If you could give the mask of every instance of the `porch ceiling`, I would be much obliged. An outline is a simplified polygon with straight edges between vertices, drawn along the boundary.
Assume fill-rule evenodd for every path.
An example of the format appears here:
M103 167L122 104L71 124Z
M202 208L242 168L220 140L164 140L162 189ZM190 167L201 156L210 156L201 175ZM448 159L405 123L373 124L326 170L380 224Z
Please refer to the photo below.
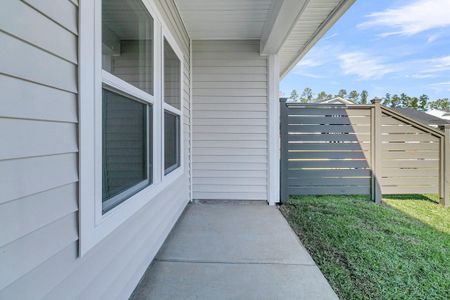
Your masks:
M177 6L186 28L192 40L242 40L255 39L261 41L261 55L278 54L280 58L280 74L283 78L310 49L345 12L356 0L175 0Z
M191 38L194 40L211 40L209 39L222 40L260 39L262 34L264 24L270 13L273 2L278 0L179 0L175 0L183 20Z

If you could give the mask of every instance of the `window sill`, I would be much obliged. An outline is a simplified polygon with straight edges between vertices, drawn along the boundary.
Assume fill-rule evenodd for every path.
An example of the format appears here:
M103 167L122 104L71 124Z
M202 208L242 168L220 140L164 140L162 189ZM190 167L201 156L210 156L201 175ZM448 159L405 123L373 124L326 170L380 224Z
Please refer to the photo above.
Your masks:
M106 213L102 215L100 206L100 214L91 214L91 216L81 216L83 219L88 218L80 224L81 231L80 240L80 256L84 255L92 248L99 243L121 225L155 198L167 189L170 185L174 183L184 175L183 167L179 167L168 175L163 177L159 183L155 183L137 193ZM92 198L92 206L95 206L94 196Z

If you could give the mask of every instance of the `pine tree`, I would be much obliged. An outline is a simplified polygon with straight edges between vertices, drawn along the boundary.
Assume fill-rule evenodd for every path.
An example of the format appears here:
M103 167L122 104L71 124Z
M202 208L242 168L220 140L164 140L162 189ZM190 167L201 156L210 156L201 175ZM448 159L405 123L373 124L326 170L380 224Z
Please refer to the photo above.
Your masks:
M405 108L411 107L411 99L407 94L403 93L400 96L401 102L400 100L402 108L403 107L407 107Z
M394 94L391 99L390 103L390 107L393 108L401 107L400 106L401 102L401 98L396 94Z
M349 95L349 99L355 103L357 103L358 102L359 94L356 90L352 90Z
M431 101L429 104L430 109L436 109L444 111L450 111L450 103L448 98L441 98L443 99L438 99L434 101Z
M419 106L418 107L419 101L420 100L416 97L412 97L410 102L409 105L410 108L417 110Z
M343 89L339 90L339 91L337 96L342 98L346 98L347 94L347 93L346 89Z
M301 97L300 96L300 101L303 103L311 103L312 101L313 96L312 89L308 87L306 87L303 91Z
M299 98L297 91L294 89L293 89L289 98L290 99L295 102L297 102Z
M364 91L361 91L360 98L361 101L359 102L362 104L367 104L368 102L368 92L366 90L362 90Z
M328 95L325 91L321 91L318 95L317 97L317 101L321 101L326 100L328 99Z
M384 106L389 107L391 104L391 95L390 93L386 93L382 103Z
M419 99L418 109L422 111L426 111L427 109L429 98L427 95L424 94L420 96Z

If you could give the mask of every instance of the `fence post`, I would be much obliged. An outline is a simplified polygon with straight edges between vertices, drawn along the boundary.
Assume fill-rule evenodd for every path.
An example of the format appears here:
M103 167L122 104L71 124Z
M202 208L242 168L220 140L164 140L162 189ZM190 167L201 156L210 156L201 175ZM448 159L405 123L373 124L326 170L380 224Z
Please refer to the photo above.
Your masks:
M371 198L375 203L380 204L382 200L381 186L380 185L379 178L381 178L381 157L382 153L381 144L382 144L381 137L381 124L382 120L381 101L379 98L376 98L371 101L373 105L371 112L371 177Z
M449 167L450 161L450 124L447 124L440 127L445 133L445 137L441 139L440 156L440 203L445 207L450 207L449 195L450 197L450 165Z
M280 200L282 203L286 203L289 197L288 186L288 108L286 102L287 98L280 98Z

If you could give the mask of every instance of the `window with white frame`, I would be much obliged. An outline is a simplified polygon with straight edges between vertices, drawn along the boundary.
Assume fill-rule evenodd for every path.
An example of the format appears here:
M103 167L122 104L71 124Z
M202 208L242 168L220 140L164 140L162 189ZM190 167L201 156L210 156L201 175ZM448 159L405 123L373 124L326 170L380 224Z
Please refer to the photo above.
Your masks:
M164 37L163 52L164 78L163 82L164 86L163 90L164 106L164 171L165 176L180 166L181 152L180 154L181 144L181 138L180 134L181 126L180 122L181 114L181 62L168 41Z
M183 64L181 50L166 25L153 1L139 0L80 0L80 20L79 87L80 181L79 187L80 197L80 254L83 255L120 225L150 202L184 174L181 142L183 138L181 101Z
M102 115L101 131L102 135L102 209L104 214L124 201L152 183L152 163L153 94L154 86L153 82L154 48L154 20L140 0L102 0L102 103L101 107Z

